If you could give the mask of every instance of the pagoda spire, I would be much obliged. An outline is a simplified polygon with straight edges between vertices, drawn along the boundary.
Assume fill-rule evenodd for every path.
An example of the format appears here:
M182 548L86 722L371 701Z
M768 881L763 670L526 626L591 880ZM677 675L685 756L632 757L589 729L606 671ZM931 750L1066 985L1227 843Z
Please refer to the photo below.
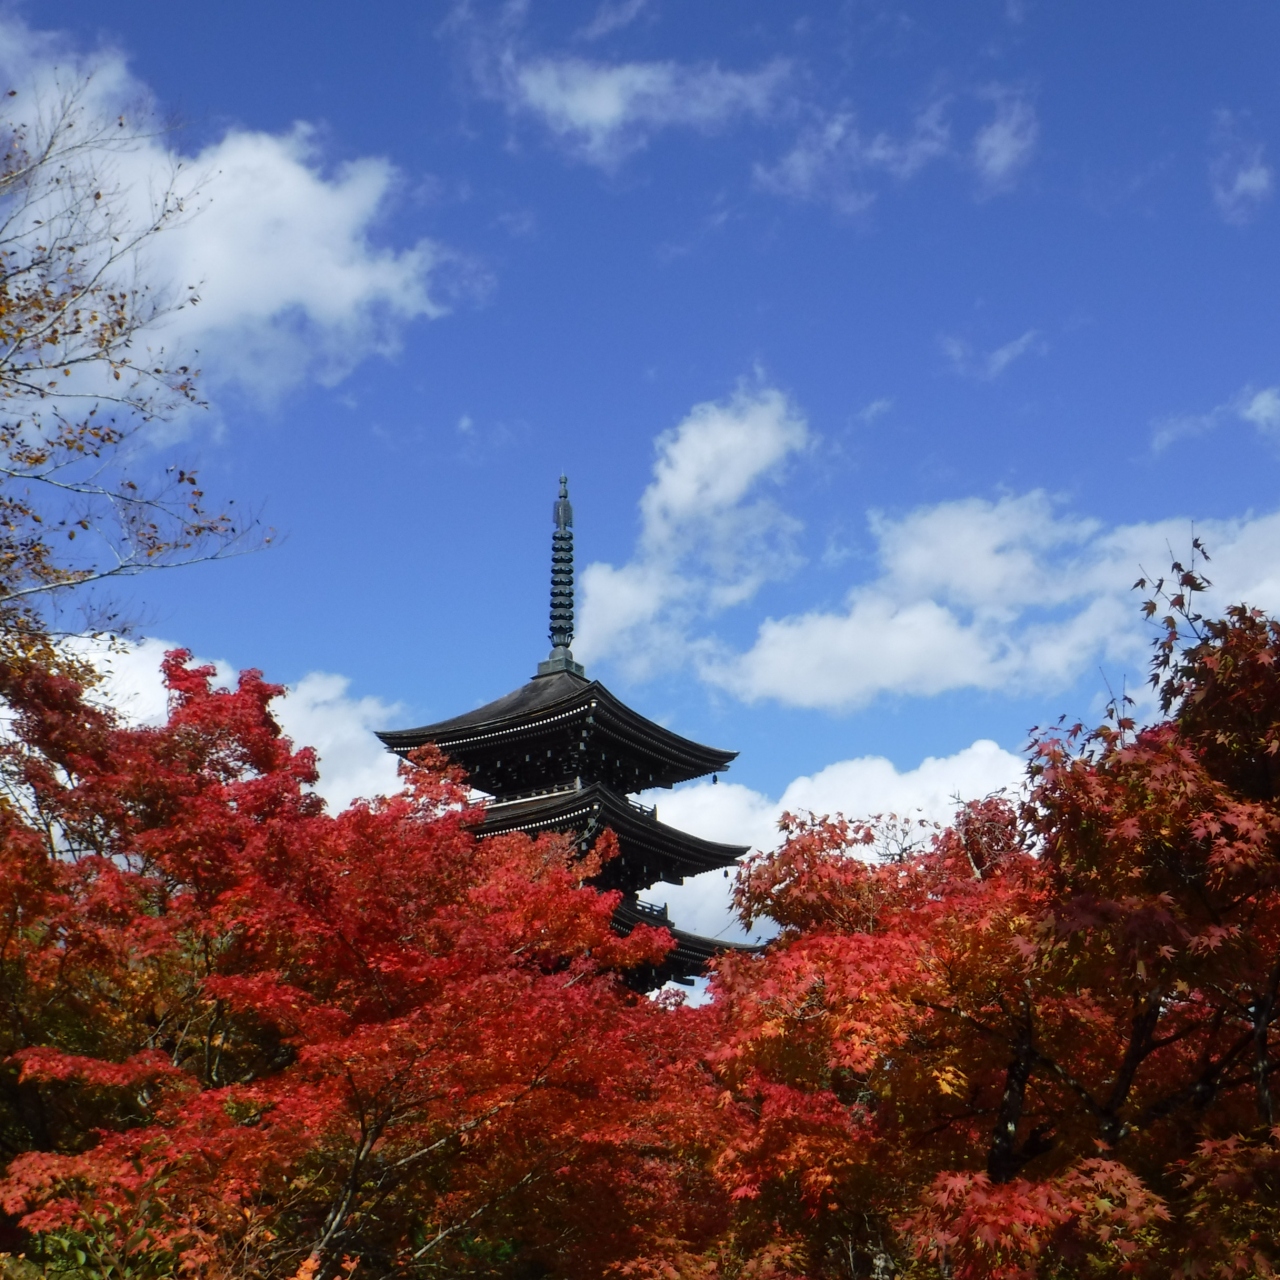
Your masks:
M573 511L569 500L567 476L561 475L559 483L559 496L553 507L552 555L549 636L552 646L548 659L538 664L537 675L542 676L564 671L580 676L585 674L583 666L575 661L570 648L574 633Z
M686 739L626 706L598 681L588 679L570 650L574 634L573 516L566 477L562 476L553 515L550 615L551 652L528 683L486 705L438 723L378 734L385 746L412 761L414 749L430 743L466 772L470 785L488 795L479 824L479 834L560 832L584 856L606 829L617 838L617 856L606 860L587 883L622 894L611 919L614 933L628 937L638 925L671 927L666 909L640 899L639 893L661 881L676 884L709 871L726 871L750 851L745 847L714 842L660 823L655 810L630 799L631 795L723 772L737 754ZM705 973L716 955L739 946L672 928L674 947L662 960L625 971L624 980L637 991L655 988L668 979L686 983Z

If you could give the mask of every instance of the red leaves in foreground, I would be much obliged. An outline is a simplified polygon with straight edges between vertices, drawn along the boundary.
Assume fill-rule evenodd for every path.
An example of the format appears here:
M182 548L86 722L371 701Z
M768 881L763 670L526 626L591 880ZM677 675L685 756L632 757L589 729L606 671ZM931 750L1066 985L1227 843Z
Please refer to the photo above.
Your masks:
M946 1265L957 1280L988 1276L1029 1277L1063 1266L1124 1275L1140 1250L1146 1228L1169 1217L1161 1201L1123 1164L1101 1159L1077 1161L1058 1177L1037 1181L1020 1179L994 1184L986 1174L941 1173L923 1197L924 1207L901 1224L920 1258Z
M54 1256L58 1241L99 1269L289 1276L304 1262L326 1276L357 1254L367 1270L437 1270L495 1250L526 1268L553 1254L560 1274L588 1274L634 1248L647 1222L681 1220L690 1182L661 1099L685 1095L694 1017L630 994L615 972L664 954L666 935L641 928L623 941L608 926L614 899L583 885L599 860L579 861L565 841L508 836L478 841L457 779L430 757L407 773L404 794L329 817L304 785L315 777L312 754L292 751L267 711L279 689L246 672L234 692L220 691L179 652L165 664L174 704L166 726L128 730L84 701L73 682L32 667L0 670L17 733L0 748L8 797L0 805L0 943L5 1069L0 1085L0 1137L5 1149L4 1208Z
M812 1276L1074 1277L1079 1276L1271 1276L1280 1270L1280 1139L1274 1089L1280 1065L1280 767L1279 626L1243 609L1214 624L1192 617L1193 643L1159 647L1168 720L1139 732L1123 722L1034 744L1029 795L1018 811L998 799L965 806L953 828L896 858L866 859L876 828L827 819L788 819L783 849L750 864L737 886L743 915L779 920L784 932L762 959L727 958L720 966L716 1042L709 1055L740 1128L718 1156L717 1173L734 1198L733 1238L740 1250L789 1248L794 1274Z
M641 930L622 942L608 928L613 899L584 883L599 867L553 839L475 838L457 777L428 757L406 775L406 792L330 817L307 791L314 760L282 739L266 708L277 690L248 672L235 692L217 691L178 654L167 665L175 704L165 727L127 730L84 701L75 683L33 662L0 669L14 730L0 749L0 1036L0 1138L8 1168L0 1195L45 1265L71 1274L331 1279L342 1274L733 1280L853 1278L1271 1277L1280 1269L1280 1120L1274 1095L1280 1054L1280 626L1240 609L1156 653L1167 720L1140 731L1124 721L1036 741L1024 803L976 802L941 833L815 817L787 818L782 848L746 866L736 889L743 918L772 917L782 932L764 954L724 957L703 1010L635 998L616 974L661 953L664 936Z

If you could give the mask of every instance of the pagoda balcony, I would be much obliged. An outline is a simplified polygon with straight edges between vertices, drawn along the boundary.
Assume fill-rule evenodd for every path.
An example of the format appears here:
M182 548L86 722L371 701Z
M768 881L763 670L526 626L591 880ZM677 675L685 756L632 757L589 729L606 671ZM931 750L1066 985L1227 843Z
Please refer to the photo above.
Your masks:
M584 853L606 827L618 837L619 855L604 866L597 882L599 887L634 893L660 880L681 885L685 877L736 865L750 847L711 842L658 821L654 810L630 800L599 784L540 792L524 798L487 803L481 830L487 834L518 830L533 834L549 831L569 832Z
M626 938L638 925L665 928L672 936L676 945L657 966L644 966L628 974L627 983L638 990L651 990L667 981L686 986L692 986L695 978L706 976L711 961L727 951L756 955L762 948L754 944L734 943L706 937L675 928L670 923L666 907L643 902L628 896L618 905L611 922L612 930Z

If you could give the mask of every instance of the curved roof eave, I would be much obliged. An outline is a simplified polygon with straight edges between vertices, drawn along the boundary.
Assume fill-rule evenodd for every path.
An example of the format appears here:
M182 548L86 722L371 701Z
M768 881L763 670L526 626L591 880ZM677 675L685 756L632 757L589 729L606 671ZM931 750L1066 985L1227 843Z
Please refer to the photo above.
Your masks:
M486 822L500 829L553 829L557 821L570 822L583 816L588 809L598 809L601 825L614 827L620 838L641 838L664 850L673 860L689 865L688 875L728 867L750 852L750 847L710 841L660 822L652 813L617 797L603 786L589 786L581 790L555 792L542 796L488 805Z
M598 681L588 681L565 671L538 677L511 693L461 716L412 729L379 731L377 735L390 750L401 753L432 742L447 752L531 730L586 710L601 711L616 723L613 735L633 740L649 753L687 768L697 768L699 774L724 771L737 754L690 740L650 720L623 703Z

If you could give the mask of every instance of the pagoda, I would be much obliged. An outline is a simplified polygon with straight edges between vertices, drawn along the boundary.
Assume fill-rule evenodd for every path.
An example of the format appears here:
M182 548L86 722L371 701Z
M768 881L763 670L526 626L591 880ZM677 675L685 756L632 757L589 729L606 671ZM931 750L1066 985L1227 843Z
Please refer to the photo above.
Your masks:
M606 827L617 835L620 854L606 864L594 884L623 894L612 927L624 937L640 922L670 929L677 943L661 964L627 976L634 986L649 990L669 980L689 985L715 954L735 946L671 927L666 908L640 901L638 894L660 882L681 885L685 877L733 866L749 847L707 841L660 822L656 811L632 798L635 793L723 772L738 753L706 746L677 735L628 707L598 681L590 680L571 652L574 617L573 515L565 476L553 512L550 635L552 650L528 684L471 712L420 728L379 732L379 739L399 756L430 742L466 771L471 785L490 795L481 829L483 834L515 831L571 833L584 855Z

